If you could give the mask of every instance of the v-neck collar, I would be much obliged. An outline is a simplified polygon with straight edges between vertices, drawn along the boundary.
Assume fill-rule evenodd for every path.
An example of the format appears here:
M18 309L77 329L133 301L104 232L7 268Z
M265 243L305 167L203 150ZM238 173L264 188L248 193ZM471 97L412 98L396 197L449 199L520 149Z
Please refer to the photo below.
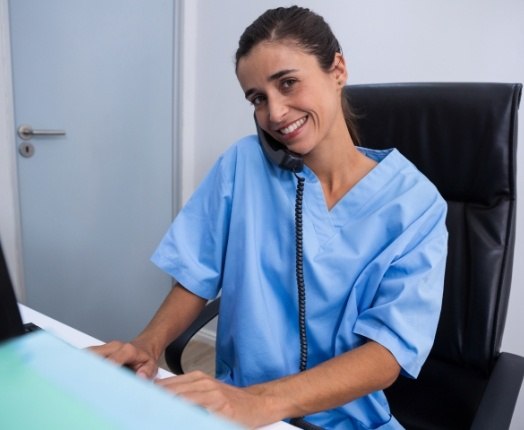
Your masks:
M320 181L312 170L305 166L302 175L305 179L304 198L304 206L316 232L320 243L324 243L337 233L342 226L354 215L379 191L398 173L399 160L400 154L396 149L379 150L357 147L360 152L377 162L376 166L347 192L332 208L328 210Z

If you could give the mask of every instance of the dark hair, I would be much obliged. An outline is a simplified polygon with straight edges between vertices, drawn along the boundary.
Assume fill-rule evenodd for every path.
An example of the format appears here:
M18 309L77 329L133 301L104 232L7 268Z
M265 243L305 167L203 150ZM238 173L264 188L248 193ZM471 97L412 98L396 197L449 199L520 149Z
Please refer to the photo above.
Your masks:
M336 53L343 53L340 45L329 26L322 17L308 9L296 6L282 7L267 10L245 29L239 40L239 44L235 57L235 67L238 68L239 60L248 54L258 44L264 41L278 41L289 40L294 42L306 52L315 56L321 68L327 72L331 69L333 62ZM355 120L356 118L343 91L341 103L347 126L354 143L358 144Z

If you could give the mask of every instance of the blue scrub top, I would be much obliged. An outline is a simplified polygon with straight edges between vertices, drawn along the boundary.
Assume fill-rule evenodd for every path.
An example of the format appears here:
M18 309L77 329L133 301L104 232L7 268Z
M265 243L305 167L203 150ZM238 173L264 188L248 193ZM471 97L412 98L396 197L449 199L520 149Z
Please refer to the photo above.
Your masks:
M329 211L326 205L321 185L314 173L306 167L301 174L305 179L303 210L303 243L308 345L308 368L352 349L371 339L383 345L395 356L405 376L416 377L432 346L440 312L447 247L446 204L434 186L397 150L357 149L379 163ZM192 292L208 300L222 294L217 336L217 377L228 383L245 386L279 378L297 372L299 364L299 343L295 265L295 241L294 210L297 179L292 172L281 169L266 159L255 136L249 136L237 142L224 153L178 215L152 257L152 261ZM383 392L379 391L332 410L309 416L308 421L333 429L402 428L391 415Z

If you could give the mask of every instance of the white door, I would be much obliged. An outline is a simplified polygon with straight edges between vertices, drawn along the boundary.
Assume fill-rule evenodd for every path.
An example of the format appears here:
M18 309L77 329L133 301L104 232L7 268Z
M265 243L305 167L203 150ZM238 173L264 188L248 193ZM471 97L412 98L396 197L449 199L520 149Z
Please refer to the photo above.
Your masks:
M66 135L37 135L16 138L20 151L18 162L26 301L27 305L104 340L131 337L145 325L169 289L170 280L149 262L149 258L170 223L172 216L173 140L172 136L173 100L173 2L169 0L11 0L9 4L15 107L15 128L28 124L34 130L62 130Z

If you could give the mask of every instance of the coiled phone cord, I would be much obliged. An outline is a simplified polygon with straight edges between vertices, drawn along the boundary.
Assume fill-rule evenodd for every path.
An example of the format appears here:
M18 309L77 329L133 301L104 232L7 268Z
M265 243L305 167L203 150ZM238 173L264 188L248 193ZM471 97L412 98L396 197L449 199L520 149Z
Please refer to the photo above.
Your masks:
M300 358L299 367L300 371L306 370L308 353L306 326L306 303L304 277L303 266L303 237L302 208L304 185L305 179L295 174L297 180L297 184L295 206L295 228L296 250L296 276L298 291L298 315L300 342Z
M298 291L298 316L300 340L300 359L299 366L300 372L306 370L307 366L308 352L306 326L306 299L304 278L303 265L303 234L302 209L304 186L305 178L299 176L295 173L297 180L297 184L295 206L295 227L296 249L296 276ZM297 417L290 420L291 424L306 430L323 430L322 428L306 421L301 417Z

